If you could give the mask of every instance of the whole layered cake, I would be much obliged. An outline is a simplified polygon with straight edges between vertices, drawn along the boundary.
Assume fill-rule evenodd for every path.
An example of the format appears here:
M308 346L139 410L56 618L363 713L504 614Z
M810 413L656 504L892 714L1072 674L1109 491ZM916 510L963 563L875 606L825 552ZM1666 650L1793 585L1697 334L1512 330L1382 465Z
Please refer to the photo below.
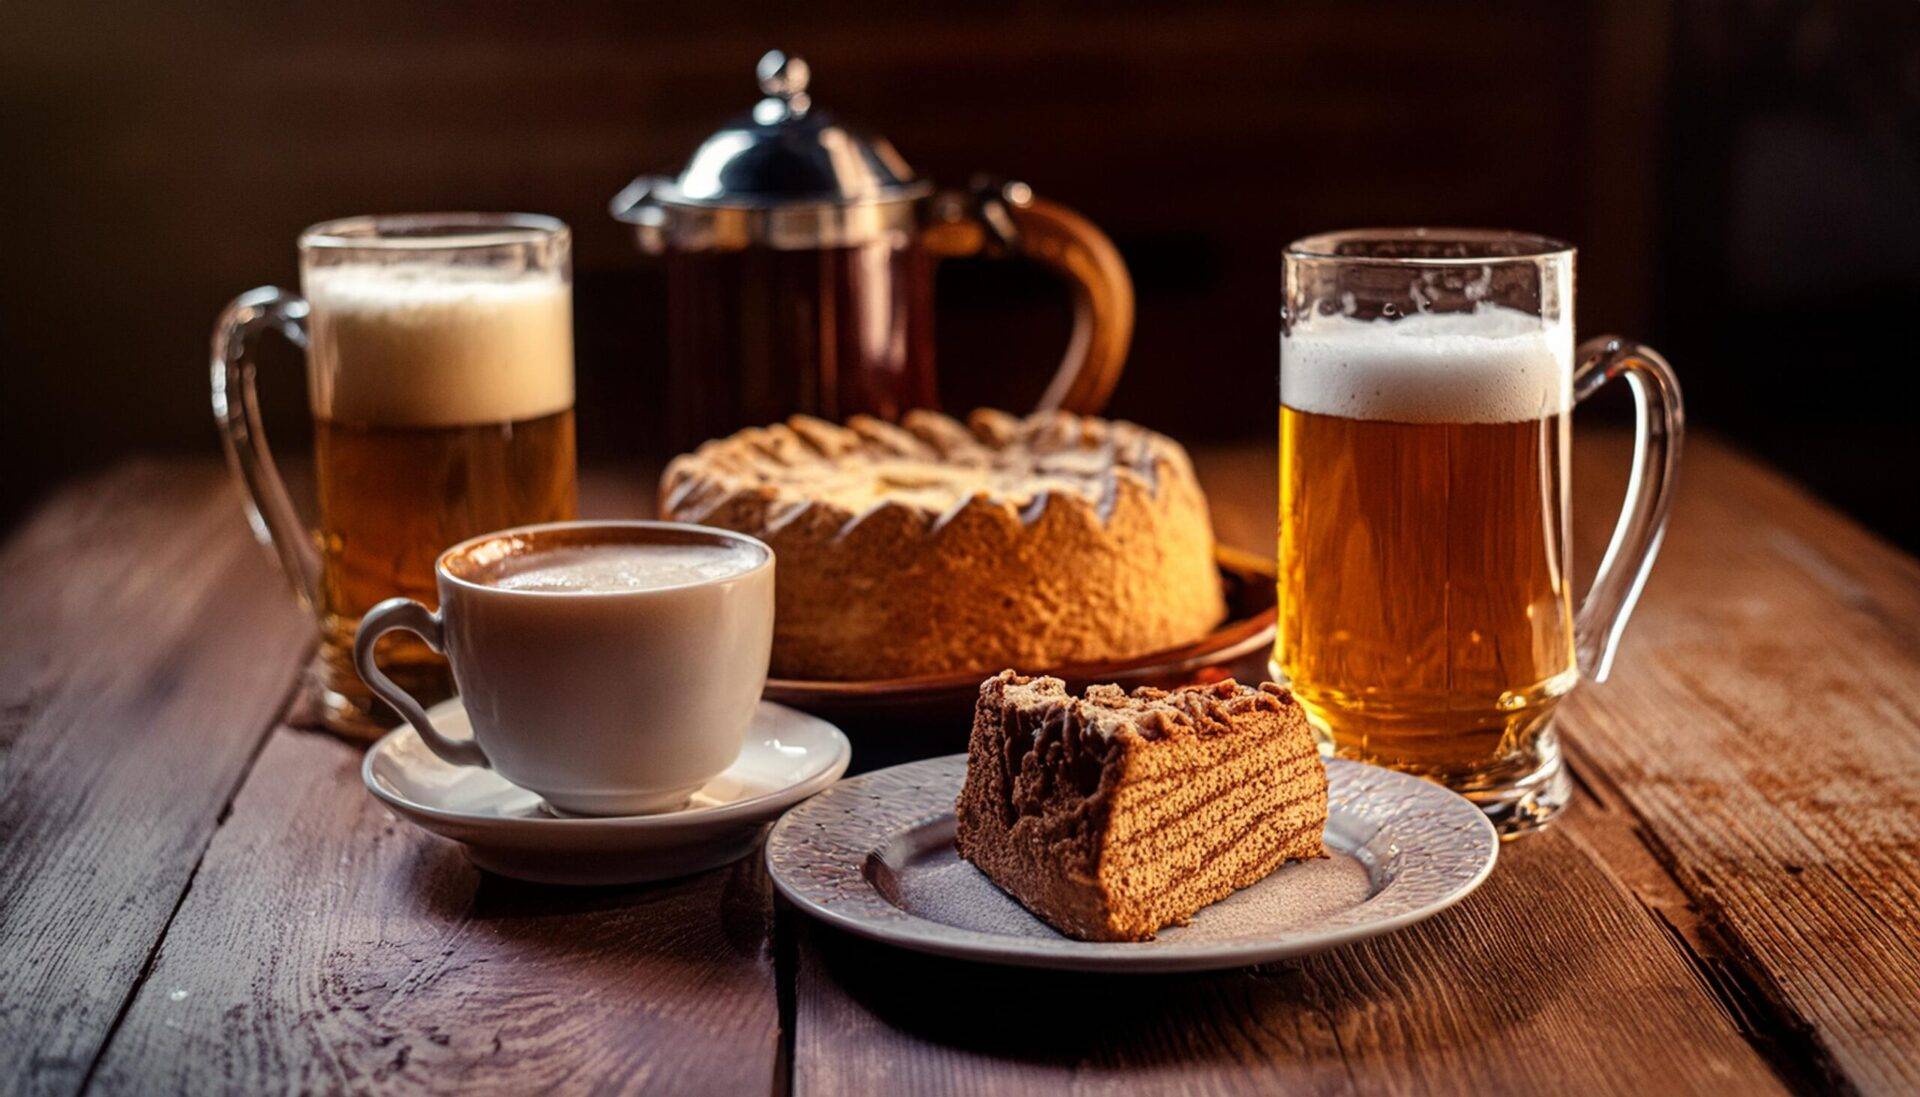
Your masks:
M777 555L777 613L772 672L776 677L837 680L893 678L1013 666L1046 667L1129 658L1196 641L1224 619L1225 607L1206 502L1185 451L1169 438L1132 424L1053 412L1022 418L983 409L963 422L925 410L910 413L897 425L857 416L842 427L805 416L712 441L670 463L661 483L661 512L668 518L742 531L767 541Z
M1025 677L1008 670L982 684L969 746L966 778L956 806L958 851L1005 891L1059 931L1079 939L1112 941L1149 939L1167 925L1184 923L1201 908L1260 880L1287 861L1324 856L1323 833L1328 814L1327 775L1300 707L1286 690L1270 683L1252 689L1229 681L1168 691L1097 686L1074 698L1055 677Z

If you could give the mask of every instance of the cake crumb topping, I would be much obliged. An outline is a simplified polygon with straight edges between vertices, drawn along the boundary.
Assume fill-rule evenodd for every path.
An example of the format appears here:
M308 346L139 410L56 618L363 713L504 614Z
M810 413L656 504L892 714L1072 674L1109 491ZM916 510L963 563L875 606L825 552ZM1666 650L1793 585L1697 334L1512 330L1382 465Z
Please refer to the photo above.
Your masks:
M1142 686L1129 692L1116 685L1093 685L1078 699L1068 692L1062 679L1046 676L1023 676L1008 668L988 681L999 684L1009 702L1045 715L1035 729L1062 723L1108 738L1129 732L1149 741L1218 734L1229 730L1234 717L1256 712L1277 712L1296 703L1289 690L1270 681L1253 688L1230 679L1169 690Z
M1163 464L1187 470L1185 453L1167 438L1134 424L1054 412L1021 418L982 408L964 423L937 412L913 410L897 425L867 416L855 416L843 427L807 415L709 442L667 469L667 511L692 514L742 492L764 495L772 513L792 506L829 507L840 522L855 521L884 505L905 506L935 520L977 500L1011 507L1026 524L1036 521L1051 498L1068 497L1088 505L1104 519L1110 514L1122 480L1131 480L1150 494L1158 488Z

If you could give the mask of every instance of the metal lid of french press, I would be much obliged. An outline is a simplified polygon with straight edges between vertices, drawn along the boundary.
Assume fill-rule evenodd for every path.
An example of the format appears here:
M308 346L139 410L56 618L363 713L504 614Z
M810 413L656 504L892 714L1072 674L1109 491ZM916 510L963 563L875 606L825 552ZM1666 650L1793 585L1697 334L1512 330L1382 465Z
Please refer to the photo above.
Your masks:
M644 176L633 181L610 203L613 216L634 226L644 250L763 246L791 249L863 243L889 231L906 231L912 224L911 202L931 192L931 183L919 178L885 139L861 134L814 107L809 91L810 69L803 59L774 50L761 57L756 71L764 99L706 139L677 177Z

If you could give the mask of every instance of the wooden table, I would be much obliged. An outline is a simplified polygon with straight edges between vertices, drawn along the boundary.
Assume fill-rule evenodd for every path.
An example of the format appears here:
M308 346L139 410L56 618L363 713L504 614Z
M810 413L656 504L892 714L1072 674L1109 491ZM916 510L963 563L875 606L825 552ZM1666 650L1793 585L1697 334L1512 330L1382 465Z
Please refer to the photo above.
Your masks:
M359 748L284 722L314 630L245 528L224 471L210 461L135 461L57 491L0 551L0 1091L620 1089L727 1094L1077 1090L1280 1091L1920 1091L1920 566L1731 449L1701 439L1690 450L1674 526L1611 683L1582 689L1563 711L1580 797L1559 826L1506 847L1492 880L1459 907L1409 931L1314 958L1203 978L1089 978L995 970L917 957L836 935L777 905L756 859L668 885L587 891L532 887L480 874L451 846L398 821L360 789ZM1270 547L1275 495L1271 451L1245 448L1198 453L1225 541ZM1595 560L1625 468L1623 440L1593 433L1577 449L1577 546ZM633 513L650 492L643 475L590 477L591 510Z

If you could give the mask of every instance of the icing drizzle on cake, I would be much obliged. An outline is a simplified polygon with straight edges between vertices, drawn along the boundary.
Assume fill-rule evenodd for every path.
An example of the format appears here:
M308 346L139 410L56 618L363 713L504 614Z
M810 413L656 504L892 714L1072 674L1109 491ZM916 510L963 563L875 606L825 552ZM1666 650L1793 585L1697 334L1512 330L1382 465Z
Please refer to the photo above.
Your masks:
M1020 418L983 408L963 422L932 411L910 411L898 425L859 415L842 427L806 415L709 442L670 465L663 481L663 510L694 523L744 496L757 498L765 508L764 528L771 532L824 508L844 536L884 507L906 508L932 530L939 530L970 505L1001 508L1022 525L1034 526L1052 505L1084 506L1103 523L1109 520L1124 489L1155 495L1169 465L1190 478L1186 454L1166 437L1130 423L1105 421L1058 412Z

